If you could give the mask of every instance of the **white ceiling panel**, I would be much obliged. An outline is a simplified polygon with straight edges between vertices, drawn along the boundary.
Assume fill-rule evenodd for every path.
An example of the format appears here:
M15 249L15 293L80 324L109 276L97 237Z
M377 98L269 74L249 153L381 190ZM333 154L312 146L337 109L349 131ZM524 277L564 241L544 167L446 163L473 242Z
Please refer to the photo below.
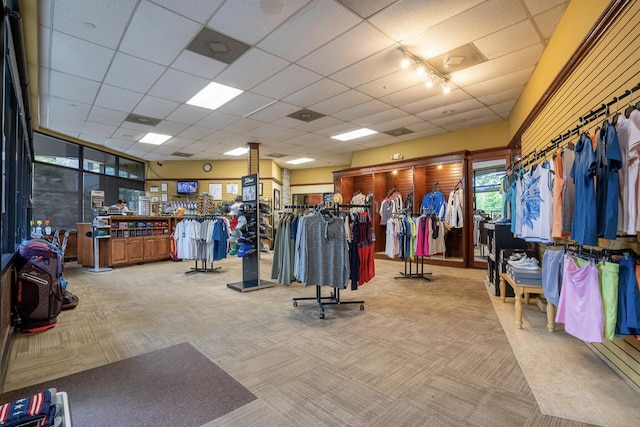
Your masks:
M482 2L482 0L461 0L453 2L446 2L439 0L404 0L385 9L378 14L372 17L370 21L383 32L390 35L395 40L402 41L415 34L417 34Z
M186 50L181 53L171 65L172 68L210 80L212 79L226 68L227 64L205 56Z
M169 120L173 121L187 124L192 125L210 114L212 111L201 107L194 106L186 104L179 104L181 105L177 108L170 114L166 118Z
M410 51L427 60L453 49L493 33L528 18L524 7L519 1L507 0L488 0L473 8L459 14L405 41Z
M482 54L490 60L541 42L540 38L531 21L527 19L516 24L474 41L474 44Z
M151 161L183 160L172 152L192 152L192 159L229 159L223 152L251 141L263 143L263 149L289 155L275 161L283 167L300 168L322 165L345 165L354 150L383 146L508 118L569 1L565 0L460 0L452 3L439 0L241 0L118 0L118 8L103 0L38 1L38 20L31 28L39 28L37 61L26 64L38 71L38 111L33 120L36 129L45 128ZM438 80L428 89L414 71L400 69L401 47L424 60L471 42L490 59L476 66L463 69L450 76L451 93L443 94ZM189 43L205 27L250 45L231 65L185 50ZM187 105L186 101L212 80L245 91L215 111ZM379 130L379 134L338 146L329 136L364 126ZM151 130L175 136L160 147L132 143ZM308 123L287 116L303 107L325 116ZM157 127L124 121L131 112L161 119ZM283 162L306 153L317 159L312 164L293 166ZM394 138L381 132L404 127L415 132ZM455 118L441 113L455 108Z
M501 75L509 74L516 71L535 66L543 50L542 42L537 44L489 61L459 71L451 75L451 80L458 85L472 85L495 77Z
M350 12L345 14L345 8L338 2L322 0L313 0L296 13L262 41L257 46L290 61L296 61L326 43L358 24L360 20ZM305 42L292 43L292 41L301 41Z
M115 110L105 108L97 106L93 106L89 114L87 119L93 122L105 124L107 125L118 126L124 121L128 114L126 112Z
M360 104L370 101L373 98L355 90L349 90L351 91L344 92L332 97L310 107L312 110L326 115L335 113Z
M102 81L107 71L109 65L116 51L70 36L54 30L52 38L52 54L51 65L52 69L62 72L92 80L98 81Z
M480 97L499 92L505 91L516 87L523 86L527 82L535 67L529 67L529 68L502 76L487 80L483 82L468 86L465 89L468 93L475 97Z
M149 91L149 94L162 98L184 103L206 86L210 82L205 79L173 69L168 69Z
M449 131L454 131L483 125L500 121L502 119L498 117L494 116L489 116L453 123L444 127L443 128ZM469 148L471 151L479 148L474 146L473 141L470 141Z
M202 27L201 25L146 0L142 0L135 12L120 44L120 51L163 65L169 65L179 54Z
M251 49L246 52L237 60L223 71L216 77L216 82L228 85L243 90L248 90L282 70L288 66L289 62L281 58L275 56L260 49Z
M144 95L143 94L104 84L103 84L96 98L95 105L106 108L124 111L132 111Z
M164 0L152 0L153 2L200 23L204 24L220 6L225 0L192 0L186 1Z
M141 92L147 92L158 79L165 71L166 67L119 52L115 56L105 78L106 83L126 89Z
M314 83L289 95L283 99L283 101L305 108L309 106L320 102L333 96L347 91L349 88L346 86L330 79L325 78Z
M243 0L242 2L234 1L227 1L215 14L208 24L209 27L246 43L255 44L264 38L310 0L289 0L282 2L270 2L262 0ZM236 25L241 21L253 23L251 25Z
M124 32L138 0L119 0L116 8L112 3L101 0L55 0L55 2L44 1L40 3L50 3L54 6L53 15L53 22L54 28L64 28L65 33L112 49L116 48L120 41L120 35Z
M55 71L51 71L50 77L51 76L49 93L54 96L84 103L92 104L98 92L101 83L90 80Z
M387 37L368 23L364 22L340 36L298 61L299 64L306 68L315 70L324 75L329 75L350 65L354 62L365 58L389 47L394 44L393 40Z
M140 102L133 111L133 113L160 119L164 119L180 105L179 103L172 101L147 95Z
M252 89L253 92L276 99L283 97L301 89L321 79L321 75L313 72L294 64L292 64L272 77L264 81Z
M253 93L249 92L244 92L216 110L218 111L239 116L238 118L246 116L273 103L275 100L271 98Z

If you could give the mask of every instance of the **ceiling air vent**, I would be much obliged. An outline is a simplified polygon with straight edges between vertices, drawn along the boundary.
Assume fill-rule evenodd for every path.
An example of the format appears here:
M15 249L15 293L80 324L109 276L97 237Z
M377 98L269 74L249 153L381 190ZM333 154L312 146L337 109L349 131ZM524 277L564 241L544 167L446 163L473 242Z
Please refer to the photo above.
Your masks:
M232 63L251 47L250 46L227 36L205 27L191 42L186 49L196 53L222 62L228 64Z
M433 58L426 61L427 64L443 75L448 75L454 72L485 62L488 59L471 43L469 43Z
M287 156L286 154L276 153L272 153L270 154L266 154L266 157L277 158L281 158Z
M383 132L384 133L395 137L412 133L415 132L411 130L403 127L402 128L398 128Z
M130 122L153 127L157 126L162 120L155 118L132 113L127 116L125 120Z
M175 152L171 154L172 156L183 157L189 157L193 156L193 154L181 152Z
M297 119L302 121L309 122L324 117L324 115L314 111L306 109L302 109L288 115L287 117Z

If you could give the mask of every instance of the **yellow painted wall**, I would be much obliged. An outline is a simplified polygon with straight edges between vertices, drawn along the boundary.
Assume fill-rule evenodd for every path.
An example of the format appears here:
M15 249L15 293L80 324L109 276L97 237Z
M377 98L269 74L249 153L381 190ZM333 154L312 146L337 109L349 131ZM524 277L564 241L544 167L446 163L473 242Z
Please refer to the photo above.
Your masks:
M508 142L507 133L507 125L506 121L433 136L360 151L353 154L351 167L360 167L391 162L391 154L401 153L405 159L444 154L466 150L473 151L506 146Z
M508 136L509 140L513 137L537 102L542 96L561 69L567 62L580 44L585 38L604 10L610 2L609 0L572 0L569 4L533 73L522 94L511 113L508 122Z
M344 169L350 167L347 165L344 166L340 166L324 167L304 169L295 169L291 170L291 186L307 185L312 184L333 184L333 171Z

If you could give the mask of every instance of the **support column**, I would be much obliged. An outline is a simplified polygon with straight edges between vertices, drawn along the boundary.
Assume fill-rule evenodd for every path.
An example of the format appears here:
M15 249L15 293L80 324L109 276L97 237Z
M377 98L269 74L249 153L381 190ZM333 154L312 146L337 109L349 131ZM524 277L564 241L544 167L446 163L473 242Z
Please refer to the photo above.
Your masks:
M255 174L259 174L259 147L260 143L254 142L249 142L248 145L249 146L247 171L248 175Z

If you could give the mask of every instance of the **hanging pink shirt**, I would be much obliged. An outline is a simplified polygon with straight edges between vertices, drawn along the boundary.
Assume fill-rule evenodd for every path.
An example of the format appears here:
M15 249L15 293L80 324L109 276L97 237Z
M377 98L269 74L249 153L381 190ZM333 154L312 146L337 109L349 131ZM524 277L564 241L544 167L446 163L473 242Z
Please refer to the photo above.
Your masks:
M571 256L565 254L561 292L557 309L556 322L565 324L565 331L570 334L586 342L603 342L604 322L603 305L599 287L598 270L596 264L590 263L580 268Z

